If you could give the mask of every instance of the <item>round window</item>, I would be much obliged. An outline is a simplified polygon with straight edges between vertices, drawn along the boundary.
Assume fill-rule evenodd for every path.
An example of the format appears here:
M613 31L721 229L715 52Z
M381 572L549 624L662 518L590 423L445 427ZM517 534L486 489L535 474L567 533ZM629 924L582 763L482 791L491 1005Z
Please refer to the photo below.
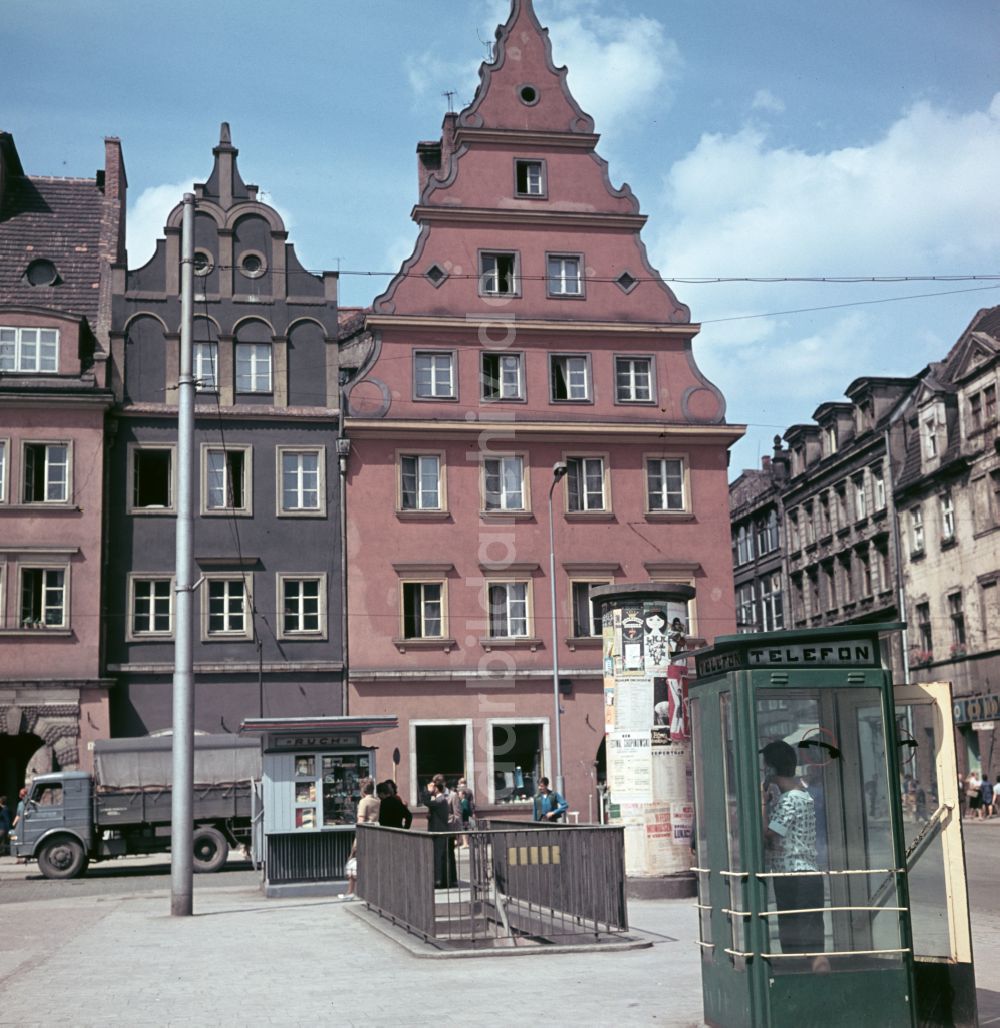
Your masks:
M538 100L538 91L533 85L523 85L519 91L520 101L526 105L534 105Z
M264 274L266 267L263 255L256 251L248 251L242 255L239 266L241 273L248 278L257 278Z
M25 276L30 286L43 286L57 284L58 274L55 266L50 260L40 259L31 262L26 270Z
M193 273L197 276L206 276L214 269L214 262L212 256L208 251L199 249L195 252L193 260Z

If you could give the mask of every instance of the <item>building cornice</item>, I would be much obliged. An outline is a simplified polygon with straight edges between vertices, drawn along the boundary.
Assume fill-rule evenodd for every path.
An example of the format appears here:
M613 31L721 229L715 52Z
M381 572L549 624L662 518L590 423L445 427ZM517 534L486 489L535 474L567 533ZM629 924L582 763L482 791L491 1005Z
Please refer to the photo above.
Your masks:
M422 686L429 682L458 682L465 683L473 681L487 683L532 680L552 681L552 668L520 669L510 675L503 675L488 671L471 668L449 669L428 669L360 668L349 670L349 683L376 682L396 682L400 684ZM598 680L603 678L603 670L590 668L582 669L565 667L560 665L560 676L565 678Z
M347 417L344 421L345 434L355 437L388 438L427 436L434 438L461 437L490 433L493 440L514 440L527 436L564 436L577 438L584 436L607 439L613 437L640 438L665 444L706 442L732 444L741 439L747 426L727 424L722 425L668 424L661 422L639 423L619 423L593 420L576 422L543 420L537 421L491 421L487 419L464 420L398 419L368 419Z
M532 319L497 316L485 311L480 315L476 313L460 316L417 316L409 315L367 314L366 328L396 328L438 330L443 329L459 329L476 333L484 326L494 325L542 333L576 334L641 335L679 336L694 337L700 330L700 323L673 323L606 322Z
M339 408L312 408L308 409L287 407L236 406L196 405L194 411L195 418L220 417L231 419L271 421L313 421L325 423L338 420L340 413ZM177 409L176 405L145 403L134 403L124 407L118 407L114 412L115 416L122 418L147 418L151 416L177 418Z
M500 208L478 208L437 205L415 205L411 212L412 219L419 224L433 223L491 225L545 227L568 229L590 228L604 230L616 228L631 232L639 232L646 225L647 217L641 214L565 211L551 208L527 209L506 207Z
M574 133L493 128L479 128L461 125L456 128L454 141L456 148L464 143L493 144L504 147L513 146L570 149L595 150L601 136L596 133Z
M91 407L103 410L109 409L115 403L112 391L99 391L92 386L82 385L77 390L63 389L54 389L46 392L5 387L0 378L0 406L16 405L22 407Z

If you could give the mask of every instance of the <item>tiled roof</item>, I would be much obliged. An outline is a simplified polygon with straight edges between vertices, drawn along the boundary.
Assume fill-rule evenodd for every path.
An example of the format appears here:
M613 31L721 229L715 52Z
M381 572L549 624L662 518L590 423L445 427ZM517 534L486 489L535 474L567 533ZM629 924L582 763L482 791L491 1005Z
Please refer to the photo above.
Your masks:
M44 307L87 318L93 328L96 323L99 303L100 239L104 196L93 179L30 177L11 177L5 184L0 213L0 304ZM31 286L25 279L25 270L32 261L40 259L52 261L61 281L56 285Z

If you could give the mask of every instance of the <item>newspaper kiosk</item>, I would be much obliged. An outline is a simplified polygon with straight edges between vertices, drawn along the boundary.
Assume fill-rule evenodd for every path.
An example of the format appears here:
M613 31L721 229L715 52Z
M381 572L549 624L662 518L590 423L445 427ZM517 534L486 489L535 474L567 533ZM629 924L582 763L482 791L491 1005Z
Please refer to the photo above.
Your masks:
M357 804L361 797L361 780L376 775L375 748L363 745L362 735L398 727L395 715L367 717L327 716L308 718L254 718L243 721L239 733L263 736L262 778L254 819L254 854L263 866L265 895L292 893L326 894L344 879L344 866L354 842Z
M948 686L894 688L880 657L879 636L902 625L862 625L801 631L719 637L712 648L696 654L697 679L689 687L693 734L698 900L705 1020L723 1026L902 1026L977 1023ZM922 776L923 805L903 808L916 775Z

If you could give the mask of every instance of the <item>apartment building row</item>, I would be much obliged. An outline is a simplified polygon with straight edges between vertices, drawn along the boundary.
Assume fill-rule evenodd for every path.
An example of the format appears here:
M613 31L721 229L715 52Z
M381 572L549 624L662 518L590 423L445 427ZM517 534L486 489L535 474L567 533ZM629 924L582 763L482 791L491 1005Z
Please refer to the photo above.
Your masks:
M907 378L858 378L844 390L849 402L822 403L810 424L790 426L758 469L745 470L729 487L737 622L741 632L824 625L905 621L907 633L886 635L885 646L898 682L944 680L952 682L962 765L995 771L993 718L1000 714L1000 605L997 591L1000 574L1000 424L997 417L997 389L1000 370L1000 306L978 311L945 357Z
M732 570L724 547L727 450L743 430L726 422L724 398L698 369L691 350L699 327L648 261L641 234L645 219L630 188L613 186L591 118L575 103L529 0L514 0L470 106L445 116L440 139L419 142L414 251L368 309L339 309L336 274L304 270L279 214L242 176L228 126L223 124L208 178L195 189L195 723L200 732L236 731L245 717L394 713L400 726L378 741L408 799L418 802L422 780L437 772L471 781L483 806L527 803L538 779L556 766L553 678L558 669L562 761L569 795L585 811L601 773L604 735L601 638L588 603L592 584L679 581L697 588L685 615L689 636L707 638L733 629ZM120 142L107 139L104 169L91 180L26 175L11 134L0 135L0 522L0 772L9 791L28 769L87 766L89 741L107 735L139 735L170 730L174 604L181 206L171 211L151 259L132 268L124 247L126 179Z

